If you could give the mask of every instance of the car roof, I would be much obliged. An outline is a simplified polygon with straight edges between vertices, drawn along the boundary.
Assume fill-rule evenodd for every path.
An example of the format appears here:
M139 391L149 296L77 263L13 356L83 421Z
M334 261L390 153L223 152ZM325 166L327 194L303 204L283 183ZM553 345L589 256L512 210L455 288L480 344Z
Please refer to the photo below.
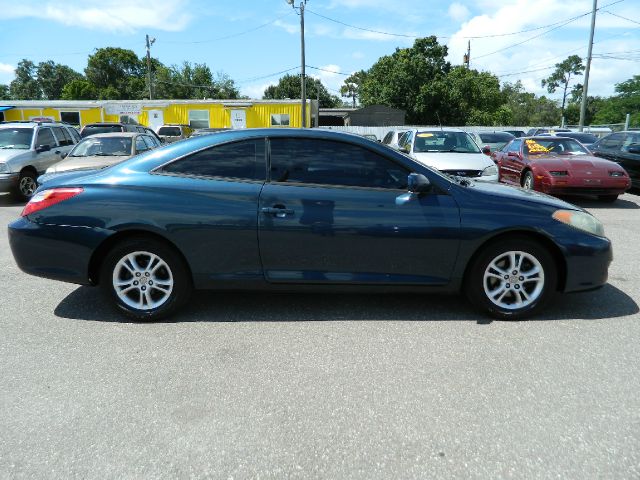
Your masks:
M97 134L85 137L87 139L103 138L124 137L130 138L139 135L143 135L143 132L111 132L105 133Z

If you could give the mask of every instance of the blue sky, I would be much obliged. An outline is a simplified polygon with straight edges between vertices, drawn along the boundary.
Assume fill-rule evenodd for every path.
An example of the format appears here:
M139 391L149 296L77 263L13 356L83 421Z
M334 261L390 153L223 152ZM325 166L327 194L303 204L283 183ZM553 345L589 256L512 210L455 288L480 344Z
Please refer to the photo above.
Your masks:
M184 61L207 64L213 72L222 71L235 80L242 93L260 99L268 84L275 84L285 69L294 74L300 71L300 47L299 16L285 0L99 0L0 0L0 83L8 84L14 78L13 69L22 58L36 62L52 60L83 72L89 55L97 48L110 46L131 49L141 56L145 56L145 33L155 38L152 55L166 65L180 64ZM586 59L593 0L456 0L307 0L305 17L307 74L317 77L336 95L347 74L370 67L382 56L412 44L415 37L436 35L441 43L448 46L450 63L460 64L469 39L471 43L471 67L497 74L503 82L521 80L528 90L537 94L547 94L539 82L553 71L554 64L575 53ZM599 0L589 94L607 96L614 93L614 85L640 73L640 0Z

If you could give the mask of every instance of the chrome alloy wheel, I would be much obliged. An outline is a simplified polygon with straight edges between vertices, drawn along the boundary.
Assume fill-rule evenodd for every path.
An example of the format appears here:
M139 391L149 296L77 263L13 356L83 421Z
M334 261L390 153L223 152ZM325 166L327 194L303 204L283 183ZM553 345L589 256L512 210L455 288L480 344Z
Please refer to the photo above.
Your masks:
M532 175L530 174L529 174L525 176L523 187L528 190L532 190L534 187L534 179Z
M31 197L34 193L37 188L37 183L35 179L28 175L24 175L26 176L21 177L19 181L19 186L18 186L20 193L26 197Z
M521 309L527 307L538 300L544 289L545 282L544 271L539 260L529 253L521 251L508 251L497 256L490 262L485 270L483 280L484 292L489 300L498 307L509 310Z
M158 256L152 253L144 251L136 251L128 254L120 259L113 269L112 284L118 298L126 305L136 310L147 311L161 307L170 297L174 287L173 275L167 263Z

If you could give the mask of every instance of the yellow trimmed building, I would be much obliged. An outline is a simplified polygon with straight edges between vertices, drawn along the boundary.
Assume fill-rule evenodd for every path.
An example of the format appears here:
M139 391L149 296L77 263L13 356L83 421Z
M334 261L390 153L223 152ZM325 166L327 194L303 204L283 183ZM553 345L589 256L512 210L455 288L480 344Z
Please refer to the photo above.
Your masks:
M94 101L0 100L0 121L9 121L50 120L66 122L80 127L90 123L111 122L137 123L154 129L165 124L180 124L189 125L193 128L252 128L275 127L301 127L301 100L155 100L121 101L104 100ZM307 100L306 117L306 125L316 126L318 117L318 103L314 100Z

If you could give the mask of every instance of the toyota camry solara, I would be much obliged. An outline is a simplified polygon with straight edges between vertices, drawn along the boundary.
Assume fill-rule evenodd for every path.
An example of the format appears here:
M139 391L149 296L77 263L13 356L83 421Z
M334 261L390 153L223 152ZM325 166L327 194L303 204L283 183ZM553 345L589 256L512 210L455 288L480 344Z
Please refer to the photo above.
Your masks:
M100 286L116 307L138 320L153 320L171 314L188 302L191 289L242 290L279 290L463 292L477 309L499 318L519 318L537 313L557 292L572 292L597 288L605 284L612 253L600 221L576 206L542 194L509 186L446 176L380 144L352 135L320 130L274 129L245 129L199 137L145 153L102 171L62 174L44 184L9 228L10 247L20 268L29 274L80 284Z

